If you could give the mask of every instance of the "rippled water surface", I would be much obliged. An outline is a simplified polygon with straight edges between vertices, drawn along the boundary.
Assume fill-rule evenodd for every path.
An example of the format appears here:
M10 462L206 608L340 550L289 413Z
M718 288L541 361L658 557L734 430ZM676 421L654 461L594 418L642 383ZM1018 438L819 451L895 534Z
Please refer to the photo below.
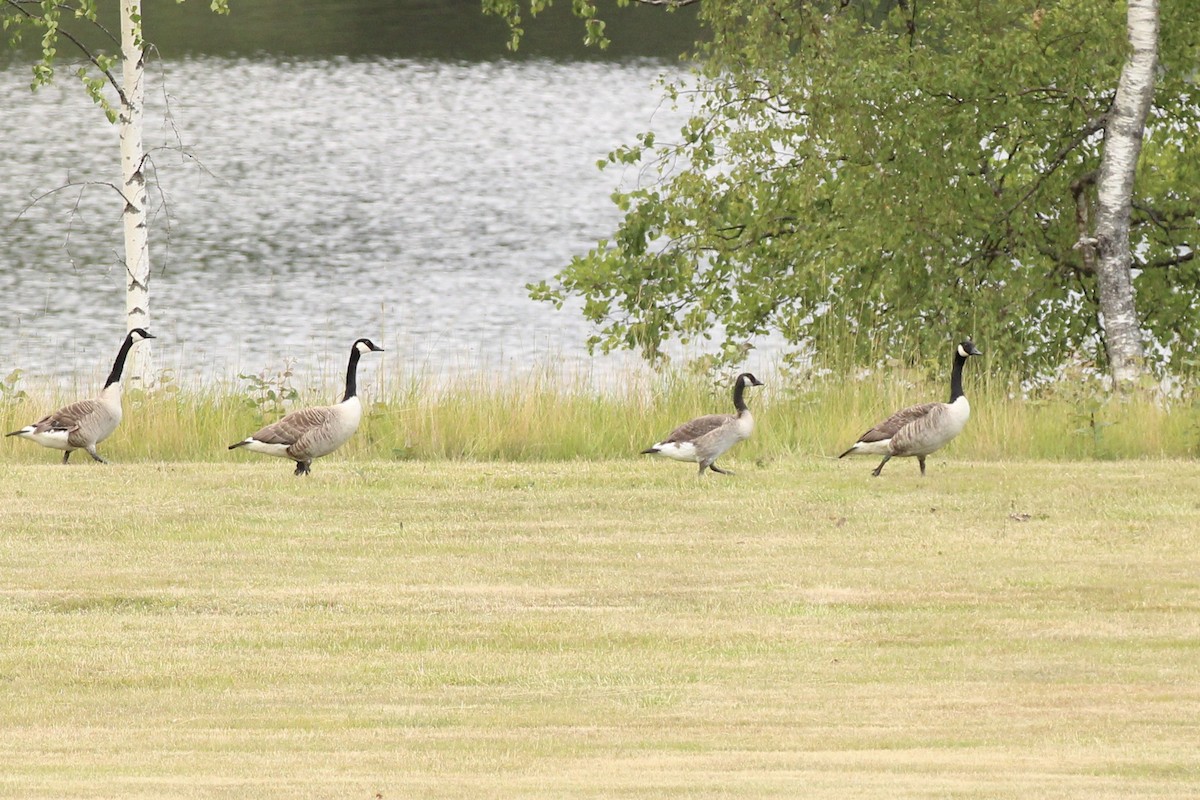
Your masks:
M273 367L292 357L303 367L333 355L335 363L356 336L370 336L387 348L391 369L511 369L551 359L595 367L582 346L590 330L574 310L557 311L528 299L524 284L547 277L612 231L619 217L608 196L637 175L594 166L609 150L647 129L676 133L684 115L663 105L657 80L683 69L669 62L460 62L402 59L194 58L158 64L149 98L146 138L160 186L152 235L151 321L158 340L154 366L202 381ZM116 133L70 79L31 94L24 66L0 70L0 92L8 101L0 125L5 154L0 166L0 347L1 371L19 366L29 376L104 373L125 328L119 207L112 187L119 173Z

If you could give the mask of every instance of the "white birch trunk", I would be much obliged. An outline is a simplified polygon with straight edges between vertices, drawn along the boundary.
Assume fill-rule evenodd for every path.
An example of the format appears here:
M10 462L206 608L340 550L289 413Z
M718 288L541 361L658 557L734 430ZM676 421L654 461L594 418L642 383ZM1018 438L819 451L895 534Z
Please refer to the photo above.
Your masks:
M120 19L123 71L123 84L120 101L119 129L122 175L122 190L125 200L123 220L126 279L126 303L127 331L136 327L149 328L148 286L150 270L145 178L143 172L144 52L141 0L121 0ZM150 376L150 349L148 341L132 351L126 373L131 386L143 386Z
M1158 0L1128 0L1127 19L1130 53L1122 71L1112 108L1105 126L1104 145L1097 185L1098 192L1096 222L1097 272L1100 310L1103 320L1103 333L1115 387L1129 386L1142 375L1144 353L1131 276L1131 252L1129 234L1133 189L1146 121L1154 92L1159 22Z

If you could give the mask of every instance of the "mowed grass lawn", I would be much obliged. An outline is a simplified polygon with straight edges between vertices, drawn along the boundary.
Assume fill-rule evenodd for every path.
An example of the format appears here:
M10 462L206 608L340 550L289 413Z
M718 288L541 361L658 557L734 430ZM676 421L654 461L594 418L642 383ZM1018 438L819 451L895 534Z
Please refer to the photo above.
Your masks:
M643 460L518 463L360 461L332 455L299 480L287 462L69 464L47 451L44 465L0 465L0 796L27 798L815 798L1191 798L1200 796L1200 464L1186 461L982 462L934 456L924 480L911 460L893 460L878 480L868 475L877 459L727 461L737 474L695 480L693 465Z

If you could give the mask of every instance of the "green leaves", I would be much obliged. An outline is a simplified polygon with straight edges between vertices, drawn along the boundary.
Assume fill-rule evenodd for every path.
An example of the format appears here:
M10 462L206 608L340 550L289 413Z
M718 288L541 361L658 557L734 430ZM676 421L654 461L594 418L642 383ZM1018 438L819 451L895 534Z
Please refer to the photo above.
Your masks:
M798 351L842 352L867 365L887 353L942 352L951 338L972 334L1027 378L1046 374L1069 361L1104 364L1093 277L1076 243L1082 236L1073 186L1097 169L1103 142L1097 123L1107 111L1125 55L1124 7L1079 0L982 4L969 1L767 4L759 0L710 0L701 11L711 37L699 46L699 106L681 131L642 135L636 144L614 149L605 163L639 164L646 183L613 198L625 216L617 231L534 293L558 303L576 296L598 328L597 348L636 347L656 359L666 339L702 337L721 326L725 352L736 357L744 343L769 332L781 332ZM1136 285L1161 364L1178 368L1195 362L1200 323L1195 303L1199 268L1186 256L1196 244L1199 174L1196 148L1188 146L1200 124L1200 105L1191 78L1198 54L1194 38L1178 35L1200 11L1200 0L1187 0L1164 12L1164 68L1135 201ZM1094 189L1084 183L1083 206L1094 204Z
M18 42L26 31L37 31L40 36L41 58L31 66L33 78L30 87L34 90L51 82L55 75L55 65L60 55L60 46L65 42L70 52L81 54L88 63L72 71L94 102L99 105L110 123L117 122L118 111L104 92L109 87L120 92L115 72L120 58L87 44L89 34L100 33L105 39L112 40L100 18L98 0L68 0L62 3L55 0L39 0L35 2L0 5L3 29L8 33L10 41ZM131 21L135 28L135 37L139 47L146 47L142 37L142 16L133 13ZM210 8L217 13L228 13L228 0L211 0Z
M110 124L115 124L118 116L118 111L108 100L103 93L108 83L105 78L91 75L85 67L80 67L75 72L76 77L80 80L89 96L94 102L102 108ZM106 58L105 61L111 64L116 59Z
M516 51L525 33L522 6L528 7L529 17L534 17L551 6L554 0L481 0L482 11L486 14L497 16L506 22L510 35L508 49ZM572 13L583 22L585 45L606 49L610 42L606 32L606 22L597 15L597 0L570 0ZM651 5L663 6L668 12L678 6L688 5L699 0L633 0ZM630 6L631 0L617 0L615 6L620 7Z

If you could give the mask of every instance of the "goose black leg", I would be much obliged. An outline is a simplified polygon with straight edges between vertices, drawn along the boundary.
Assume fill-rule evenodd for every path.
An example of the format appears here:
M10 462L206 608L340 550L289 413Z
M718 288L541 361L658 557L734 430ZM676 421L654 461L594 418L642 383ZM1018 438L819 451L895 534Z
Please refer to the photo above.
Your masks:
M64 452L61 464L67 464L72 451L68 450Z
M94 448L89 448L85 450L96 462L103 463L109 463L106 459L102 457L96 452Z
M918 456L918 461L919 463L921 476L924 477L926 473L926 456Z
M711 470L720 474L729 475L733 475L734 473L720 468L713 464L709 466Z
M872 471L872 475L876 477L880 476L881 473L884 466L890 459L892 455L885 455L882 461L876 469Z
M311 461L298 461L294 474L297 476L308 474L311 472Z

